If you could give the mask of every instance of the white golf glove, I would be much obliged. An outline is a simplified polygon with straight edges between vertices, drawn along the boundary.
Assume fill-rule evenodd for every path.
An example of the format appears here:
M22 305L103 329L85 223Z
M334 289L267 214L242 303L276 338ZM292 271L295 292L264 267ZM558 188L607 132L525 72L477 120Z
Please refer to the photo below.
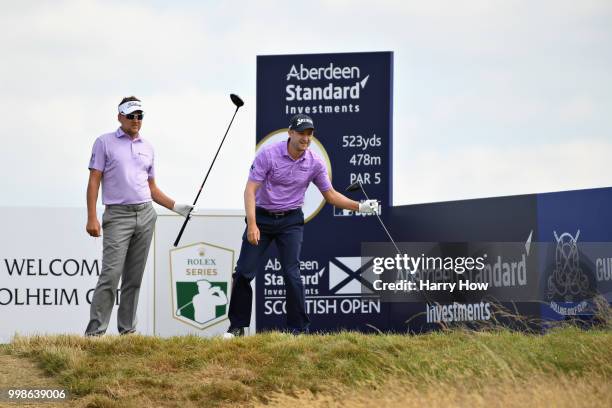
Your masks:
M195 208L194 207L193 205L185 204L175 203L173 208L172 210L178 214L184 217L186 217L191 214L194 214L195 211L191 211Z
M371 214L378 214L379 212L380 207L378 201L374 199L368 199L370 200L366 200L359 203L359 211L360 213Z

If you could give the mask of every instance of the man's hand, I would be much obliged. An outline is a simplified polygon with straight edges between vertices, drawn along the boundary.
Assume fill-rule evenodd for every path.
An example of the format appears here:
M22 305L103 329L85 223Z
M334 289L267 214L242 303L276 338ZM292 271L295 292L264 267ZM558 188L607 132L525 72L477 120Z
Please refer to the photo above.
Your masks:
M90 236L95 237L100 237L101 233L101 227L99 222L97 218L92 218L94 219L88 219L87 226L86 224L86 229Z
M378 201L374 199L370 199L359 203L359 213L374 214L379 214L380 207Z
M194 207L193 205L187 204L183 204L175 203L173 208L172 210L178 214L184 217L188 217L192 211Z
M89 235L93 237L99 237L101 234L101 227L97 218L96 205L100 185L103 174L102 171L94 169L90 169L89 181L88 182L86 198L87 198L87 221L86 230Z
M253 245L258 245L258 242L260 238L260 232L256 224L252 225L247 226L247 238L249 242Z

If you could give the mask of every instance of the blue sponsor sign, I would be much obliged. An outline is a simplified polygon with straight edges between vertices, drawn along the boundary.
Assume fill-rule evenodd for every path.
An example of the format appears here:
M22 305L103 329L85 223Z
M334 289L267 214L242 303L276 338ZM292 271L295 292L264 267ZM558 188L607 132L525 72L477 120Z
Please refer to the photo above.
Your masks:
M394 207L391 212L392 232L398 241L462 242L489 241L524 243L526 251L530 248L528 274L529 282L537 281L537 299L531 300L534 286L525 287L521 293L512 293L516 288L500 288L496 297L504 301L490 305L491 316L484 314L487 318L474 319L474 327L492 320L523 330L532 330L547 327L545 322L580 317L590 319L601 305L612 302L612 220L607 209L612 207L612 188L603 188L538 194ZM459 305L481 306L478 299L465 299L460 296L453 296L442 302L410 303L394 303L389 311L389 325L394 330L419 332L434 329L448 323ZM483 297L483 304L487 306L487 298ZM506 309L499 312L498 305Z
M538 241L550 243L548 253L542 257L541 276L543 291L541 317L548 320L561 320L578 316L592 316L603 303L612 303L612 255L608 243L612 242L612 216L609 209L612 208L612 187L582 190L538 194L537 206L538 216Z
M352 182L361 181L369 197L381 200L383 217L389 210L391 202L392 170L392 108L393 54L389 52L263 56L257 57L257 149L277 141L286 140L289 121L294 114L303 113L312 117L315 123L315 133L310 148L325 161L335 189L341 192ZM375 294L362 292L360 276L363 271L360 255L362 241L385 241L385 236L375 217L344 210L325 204L316 187L312 184L307 192L303 209L306 221L301 257L301 270L305 287L307 308L313 330L336 330L341 328L367 330L372 327L385 329L387 325L387 308ZM271 249L261 264L256 281L256 330L283 328L285 324L284 304L285 300L282 267L275 247ZM350 196L357 200L366 198L356 192Z

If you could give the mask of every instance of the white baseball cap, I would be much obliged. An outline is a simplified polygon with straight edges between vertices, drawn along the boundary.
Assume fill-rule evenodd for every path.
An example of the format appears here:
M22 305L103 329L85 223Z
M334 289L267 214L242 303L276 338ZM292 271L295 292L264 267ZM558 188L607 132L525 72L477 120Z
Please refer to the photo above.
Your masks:
M128 101L118 106L118 109L120 114L126 115L132 113L136 111L143 111L142 105L141 101Z

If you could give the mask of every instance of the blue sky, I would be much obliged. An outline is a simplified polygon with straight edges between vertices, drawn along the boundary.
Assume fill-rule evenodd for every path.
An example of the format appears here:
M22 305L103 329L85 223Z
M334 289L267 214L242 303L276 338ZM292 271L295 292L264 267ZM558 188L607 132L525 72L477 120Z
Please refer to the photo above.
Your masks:
M248 102L236 122L210 178L201 205L210 208L242 208L242 189L255 148L255 55L366 51L393 51L395 55L394 146L395 204L400 204L606 186L612 185L612 174L607 165L612 148L612 3L608 1L427 1L313 1L306 3L279 1L212 1L195 2L87 1L17 2L3 4L0 19L0 50L4 58L0 68L0 105L3 147L0 151L1 185L0 206L84 206L88 156L95 137L116 128L116 104L122 95L135 94L143 98L148 110L142 133L156 146L158 185L177 201L191 201L233 111L226 101L228 92L237 92Z

